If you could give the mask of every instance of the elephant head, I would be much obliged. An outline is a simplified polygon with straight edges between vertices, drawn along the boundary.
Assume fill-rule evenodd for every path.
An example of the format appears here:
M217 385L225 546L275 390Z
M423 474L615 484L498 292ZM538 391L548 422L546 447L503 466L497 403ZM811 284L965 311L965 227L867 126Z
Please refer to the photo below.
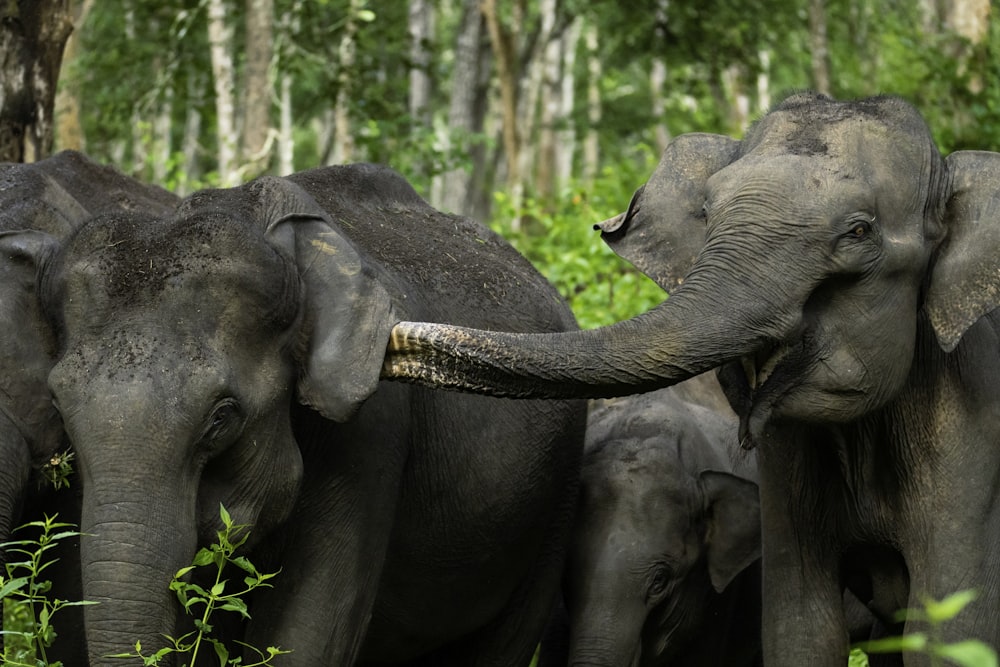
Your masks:
M812 422L848 422L883 406L903 387L927 321L943 350L953 350L968 327L1000 303L1000 275L994 263L1000 231L1000 155L982 152L957 152L943 160L920 114L897 97L875 97L846 103L805 92L788 98L755 124L741 141L710 135L681 135L667 149L652 179L639 191L625 214L604 224L604 238L671 292L668 300L645 314L604 328L557 335L515 335L404 321L393 330L383 370L384 377L509 396L606 396L648 391L736 361L744 371L727 393L741 397L744 430L756 439L771 420L802 419Z
M757 646L734 646L730 619L754 629L755 605L739 607L741 590L722 595L733 581L760 557L760 517L757 484L733 473L726 452L736 424L708 410L682 401L669 389L595 404L589 419L577 523L567 562L565 593L571 631L569 665L611 665L728 664L741 650L752 654Z
M0 543L8 541L11 529L23 521L40 518L40 512L68 511L75 500L50 499L38 483L38 471L67 446L58 413L53 407L47 384L48 374L55 360L56 340L42 313L36 292L36 276L40 265L58 243L91 216L102 211L142 208L160 212L170 211L178 199L166 190L146 185L72 151L65 151L31 164L11 163L0 164L0 336L4 343L0 351L0 462ZM59 649L69 644L69 633L64 626ZM73 517L64 513L59 519L73 522ZM61 597L70 594L65 591L56 591Z
M298 491L303 466L289 412L295 402L307 403L329 419L344 421L376 387L385 339L393 322L386 293L352 247L304 189L284 179L264 178L239 188L198 192L182 202L172 217L153 218L139 214L103 214L86 223L43 267L41 291L47 313L59 335L59 356L48 382L78 456L84 487L81 529L92 536L82 544L83 590L87 599L101 602L86 610L88 645L92 665L119 664L106 656L130 651L138 640L147 650L162 645L165 633L176 636L177 604L167 586L177 570L190 563L198 545L214 542L221 502L237 523L252 525L249 548L288 516Z

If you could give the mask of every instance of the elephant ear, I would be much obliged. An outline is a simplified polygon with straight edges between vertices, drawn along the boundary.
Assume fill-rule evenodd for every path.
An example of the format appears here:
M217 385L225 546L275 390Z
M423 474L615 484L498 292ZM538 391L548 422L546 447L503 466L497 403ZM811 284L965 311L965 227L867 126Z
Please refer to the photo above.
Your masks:
M700 473L698 481L703 497L708 524L706 535L707 556L710 579L717 593L723 591L736 576L761 556L760 513L758 488L755 483L728 473L708 470Z
M304 288L305 321L310 330L304 365L298 386L299 399L329 419L340 422L348 420L368 397L375 392L390 330L396 321L388 293L348 239L334 227L329 217L309 194L298 185L281 178L267 178L264 199L269 210L266 233L271 242L293 257Z
M691 133L679 136L666 148L656 169L646 184L637 190L625 213L595 225L601 232L602 239L620 256L628 261L669 293L677 288L701 251L706 239L703 206L705 202L705 185L710 176L734 160L740 145L738 141L722 135Z
M945 158L952 182L951 194L945 213L946 235L935 257L925 301L925 308L940 345L946 351L951 351L957 346L962 336L979 318L1000 306L1000 266L996 259L1000 251L1000 153L980 151L958 151Z

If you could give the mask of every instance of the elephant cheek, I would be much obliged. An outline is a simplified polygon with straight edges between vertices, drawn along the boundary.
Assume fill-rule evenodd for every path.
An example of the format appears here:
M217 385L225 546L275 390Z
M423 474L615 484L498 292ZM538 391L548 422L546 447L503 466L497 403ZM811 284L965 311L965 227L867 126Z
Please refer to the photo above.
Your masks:
M199 490L199 534L203 542L210 542L215 539L215 532L219 527L219 505L224 505L236 523L251 526L247 547L257 544L272 530L286 520L291 513L298 496L303 474L302 458L290 429L253 430L231 452L209 463L204 472Z

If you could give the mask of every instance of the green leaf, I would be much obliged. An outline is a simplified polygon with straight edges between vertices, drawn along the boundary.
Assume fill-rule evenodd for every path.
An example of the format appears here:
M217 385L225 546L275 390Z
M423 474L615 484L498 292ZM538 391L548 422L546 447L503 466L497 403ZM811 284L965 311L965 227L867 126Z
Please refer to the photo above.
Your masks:
M0 600L7 597L16 592L20 592L23 587L31 580L27 577L18 577L5 582L0 589Z
M213 563L215 558L215 554L211 549L201 548L196 554L192 562L194 567L207 565ZM193 568L186 568L189 570Z
M210 641L220 662L219 661L220 666L224 667L227 665L229 658L229 651L222 643L217 640L209 638Z
M927 613L927 617L930 622L934 624L938 624L950 620L956 616L970 603L977 598L978 592L973 589L967 589L950 595L939 601L928 599L924 600L924 605Z
M229 529L233 524L231 516L222 503L220 503L220 517L224 525Z
M357 19L364 22L371 22L375 20L376 16L374 12L370 10L363 9L359 11L356 15Z
M962 667L998 667L998 655L989 645L977 640L967 640L954 643L937 646L934 653L955 663Z
M238 598L233 598L228 600L223 604L219 606L219 609L236 612L245 618L250 618L247 609L246 603L242 600Z
M895 653L905 651L921 651L926 648L928 641L926 635L919 633L913 633L898 637L890 637L856 643L855 647L869 653Z
M211 593L212 597L218 597L222 595L225 589L226 581L224 580L219 582L218 582L212 586Z

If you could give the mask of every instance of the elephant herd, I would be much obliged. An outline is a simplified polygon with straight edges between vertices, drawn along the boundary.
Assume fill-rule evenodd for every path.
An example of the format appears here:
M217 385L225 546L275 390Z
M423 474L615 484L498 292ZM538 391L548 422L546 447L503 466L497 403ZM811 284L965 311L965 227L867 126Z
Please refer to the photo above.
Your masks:
M597 225L606 243L671 294L654 310L611 326L580 331L563 299L526 259L481 223L436 211L391 169L363 164L319 168L180 198L68 151L34 164L0 164L0 360L0 543L21 523L55 512L80 526L52 572L65 597L97 602L67 612L52 654L68 667L130 664L108 656L161 645L189 624L168 583L220 529L219 505L251 529L245 553L261 570L281 573L248 600L250 619L217 627L224 639L291 650L273 664L522 667L539 651L539 665L843 667L853 637L921 631L918 615L899 621L895 611L972 588L978 599L941 629L943 642L976 639L1000 646L1000 310L1000 154L967 150L942 157L918 112L891 95L844 102L800 92L786 98L738 139L704 133L676 137L624 213ZM69 491L38 484L40 467L70 447L77 470ZM907 666L927 664L926 654L898 657Z

